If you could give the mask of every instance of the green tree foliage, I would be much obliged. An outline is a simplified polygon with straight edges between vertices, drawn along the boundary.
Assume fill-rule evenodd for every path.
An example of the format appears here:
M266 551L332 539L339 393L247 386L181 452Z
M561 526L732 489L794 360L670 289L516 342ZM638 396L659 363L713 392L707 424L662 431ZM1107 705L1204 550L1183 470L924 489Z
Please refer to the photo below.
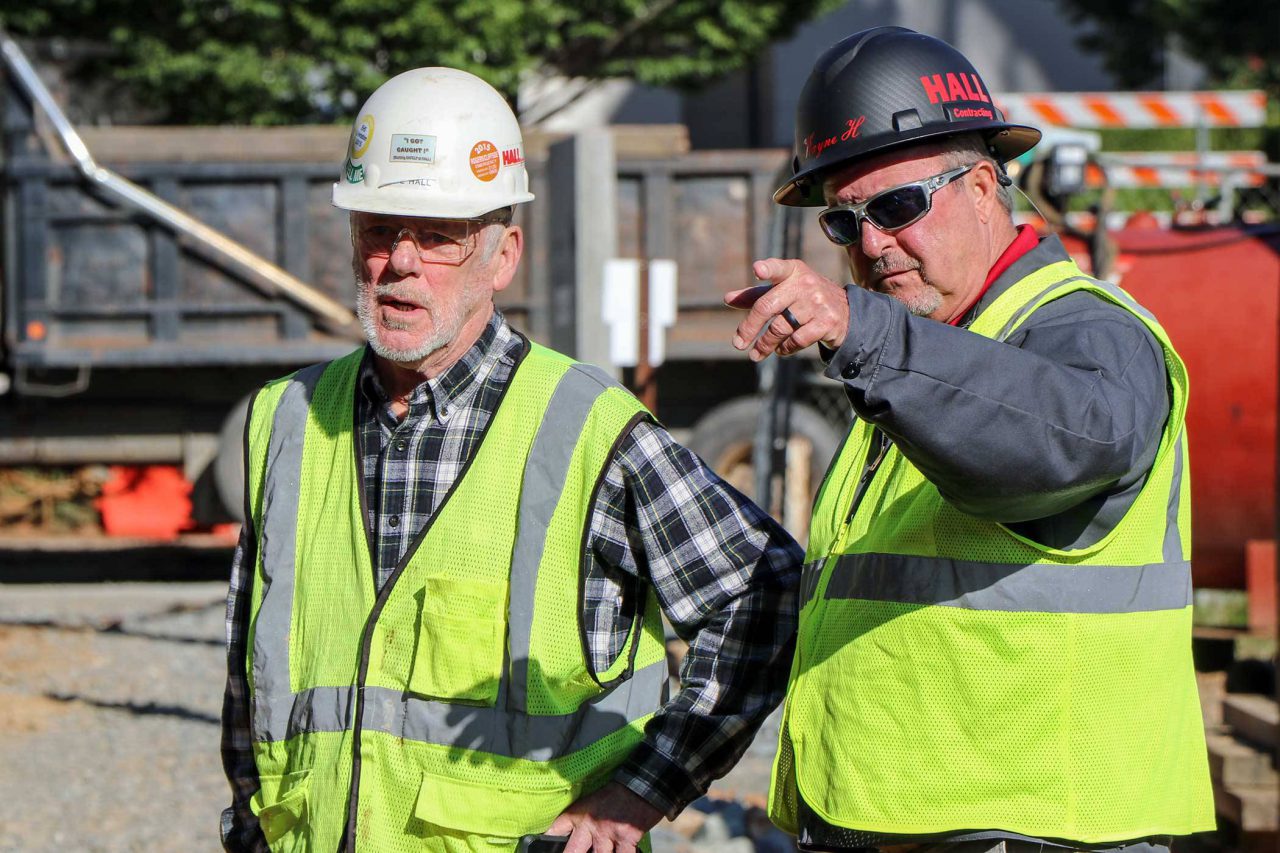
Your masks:
M85 80L110 79L165 122L273 124L340 120L392 73L424 65L450 65L476 73L514 99L521 75L534 70L587 78L626 77L650 84L692 88L746 64L771 41L790 33L800 22L840 4L841 0L600 0L582 3L558 0L187 0L149 4L137 0L46 0L0 11L0 23L16 36L94 40L107 48L90 53L76 73Z
M1082 47L1099 52L1106 66L1124 86L1139 88L1161 85L1165 50L1172 45L1207 69L1215 86L1265 88L1272 99L1280 98L1280 3L1275 0L1110 0L1060 0L1064 8L1075 21L1092 24L1092 31L1080 40Z

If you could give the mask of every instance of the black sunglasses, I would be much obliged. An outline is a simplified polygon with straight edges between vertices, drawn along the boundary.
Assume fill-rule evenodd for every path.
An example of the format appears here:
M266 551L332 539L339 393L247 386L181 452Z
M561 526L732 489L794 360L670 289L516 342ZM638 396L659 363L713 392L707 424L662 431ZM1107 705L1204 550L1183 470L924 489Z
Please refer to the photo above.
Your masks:
M862 220L867 219L881 231L893 232L909 226L930 212L933 193L958 179L975 167L975 163L947 171L924 179L889 188L862 202L832 206L819 213L819 222L828 239L838 245L846 246L859 242Z

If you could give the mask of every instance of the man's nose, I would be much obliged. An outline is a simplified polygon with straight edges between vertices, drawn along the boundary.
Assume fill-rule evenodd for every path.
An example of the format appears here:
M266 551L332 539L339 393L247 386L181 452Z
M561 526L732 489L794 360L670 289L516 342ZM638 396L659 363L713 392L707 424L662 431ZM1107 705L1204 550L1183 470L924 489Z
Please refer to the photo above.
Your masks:
M894 244L894 239L892 235L886 233L873 224L869 218L864 218L860 226L858 249L867 257L874 260L882 256L886 248Z
M392 269L398 274L403 275L415 272L421 261L420 251L415 238L410 230L404 229L397 236L392 246L388 262Z

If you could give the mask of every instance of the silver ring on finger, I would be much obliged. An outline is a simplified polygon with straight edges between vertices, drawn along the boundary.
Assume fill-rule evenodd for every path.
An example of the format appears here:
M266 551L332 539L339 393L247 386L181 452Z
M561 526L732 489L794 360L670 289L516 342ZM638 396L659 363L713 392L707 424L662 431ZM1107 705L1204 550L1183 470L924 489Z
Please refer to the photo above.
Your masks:
M798 330L803 325L794 315L789 308L784 308L779 314L792 326L793 330Z

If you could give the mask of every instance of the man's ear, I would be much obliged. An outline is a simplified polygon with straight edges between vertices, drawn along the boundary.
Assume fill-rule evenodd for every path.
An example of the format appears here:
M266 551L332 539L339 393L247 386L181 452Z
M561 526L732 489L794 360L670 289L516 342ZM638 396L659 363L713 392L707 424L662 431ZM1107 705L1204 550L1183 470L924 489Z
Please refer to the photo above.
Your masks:
M968 188L972 196L979 219L984 224L990 222L996 210L1002 208L998 196L1001 185L999 179L1002 173L995 164L986 159L976 164L970 175L971 179L968 183Z
M493 277L493 288L496 293L506 289L513 279L523 252L523 232L519 226L512 225L506 227L491 262L494 266Z

